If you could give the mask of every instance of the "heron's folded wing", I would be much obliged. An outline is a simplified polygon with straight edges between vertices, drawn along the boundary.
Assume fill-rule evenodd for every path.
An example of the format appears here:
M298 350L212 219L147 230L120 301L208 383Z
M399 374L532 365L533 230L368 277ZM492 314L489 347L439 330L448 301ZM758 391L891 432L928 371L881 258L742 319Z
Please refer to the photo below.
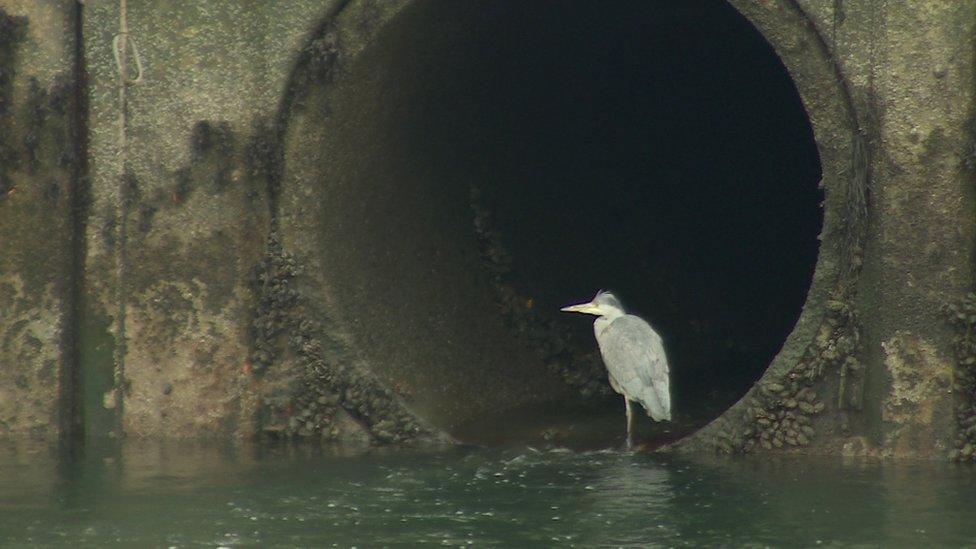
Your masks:
M613 321L601 335L600 346L604 360L609 371L628 397L641 401L656 420L670 418L669 369L661 338L646 321L633 315L626 315Z

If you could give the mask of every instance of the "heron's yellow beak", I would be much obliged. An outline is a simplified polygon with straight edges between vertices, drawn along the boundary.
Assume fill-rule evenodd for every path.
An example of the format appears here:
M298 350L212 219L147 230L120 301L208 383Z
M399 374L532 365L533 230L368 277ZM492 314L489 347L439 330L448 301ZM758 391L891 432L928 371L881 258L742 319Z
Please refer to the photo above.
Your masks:
M561 309L561 311L566 312L574 312L588 314L599 314L598 307L591 302L585 303L568 306Z

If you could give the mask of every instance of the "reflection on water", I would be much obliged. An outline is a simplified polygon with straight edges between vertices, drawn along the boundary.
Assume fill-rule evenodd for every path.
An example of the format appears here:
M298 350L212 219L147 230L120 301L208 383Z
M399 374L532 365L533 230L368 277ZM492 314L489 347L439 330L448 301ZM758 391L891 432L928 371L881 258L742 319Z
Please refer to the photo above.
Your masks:
M98 545L171 546L296 545L303 546L466 545L543 546L861 545L866 546L967 545L976 541L976 468L923 462L891 463L806 458L694 459L669 455L631 454L613 450L577 452L557 448L348 450L283 447L269 448L130 443L122 450L90 450L84 458L68 464L46 447L0 446L0 545Z

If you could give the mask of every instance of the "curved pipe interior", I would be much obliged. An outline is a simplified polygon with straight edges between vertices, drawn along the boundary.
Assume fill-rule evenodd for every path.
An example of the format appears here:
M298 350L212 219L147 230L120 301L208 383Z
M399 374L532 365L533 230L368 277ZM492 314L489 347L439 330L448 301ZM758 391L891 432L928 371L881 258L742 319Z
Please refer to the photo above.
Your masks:
M589 317L558 313L561 306L589 299L599 289L614 289L630 310L647 318L663 335L671 361L674 412L691 424L702 425L738 398L758 379L789 333L802 308L816 260L822 219L819 162L809 122L786 70L758 32L727 3L433 1L415 3L398 16L332 86L317 119L327 150L314 172L321 180L323 261L347 326L376 372L435 424L476 438L489 436L462 426L501 416L506 429L541 416L554 400L563 403L559 410L599 410L623 418L617 398L582 399L539 356L538 339L499 305L499 286L565 335L580 353L596 353ZM499 278L474 220L479 211L490 218L492 241L508 268Z

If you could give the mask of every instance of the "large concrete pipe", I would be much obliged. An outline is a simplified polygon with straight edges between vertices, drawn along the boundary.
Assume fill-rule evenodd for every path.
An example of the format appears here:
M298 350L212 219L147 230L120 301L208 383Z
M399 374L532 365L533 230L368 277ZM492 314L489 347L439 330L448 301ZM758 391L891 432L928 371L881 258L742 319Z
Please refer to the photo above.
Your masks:
M672 360L677 421L668 434L655 428L647 440L674 450L843 452L894 455L973 455L972 307L962 301L972 281L971 109L973 20L963 2L915 8L870 1L855 4L773 0L688 3L314 0L245 9L233 2L190 4L177 11L153 1L129 0L126 14L113 4L0 0L5 28L21 29L0 42L2 115L13 129L0 142L19 161L2 166L0 300L11 313L0 317L2 432L51 436L73 430L80 416L90 436L269 436L385 441L447 436L471 442L530 439L568 417L590 417L611 442L623 425L618 399L608 393L588 322L558 315L558 307L611 287L663 332ZM31 113L53 122L68 137L30 141ZM64 261L38 274L28 251L49 248ZM59 398L39 398L47 370L57 373ZM63 89L75 90L67 119L53 98ZM45 225L44 216L63 209L66 225ZM78 163L59 161L62 146L78 151ZM59 12L73 32L54 35ZM29 218L45 230L21 230Z
M422 2L405 8L360 55L329 80L302 79L289 115L279 213L283 243L309 262L310 293L321 297L315 313L334 318L370 371L399 391L412 409L449 433L473 420L543 401L564 411L607 388L589 323L558 313L559 307L607 286L661 329L672 357L676 409L700 421L733 403L758 379L796 323L812 277L820 232L819 164L812 132L790 78L765 40L729 4L609 6L590 3ZM316 40L342 48L342 29L328 26ZM621 406L616 398L603 401L617 415ZM521 420L531 422L539 407L529 407Z

